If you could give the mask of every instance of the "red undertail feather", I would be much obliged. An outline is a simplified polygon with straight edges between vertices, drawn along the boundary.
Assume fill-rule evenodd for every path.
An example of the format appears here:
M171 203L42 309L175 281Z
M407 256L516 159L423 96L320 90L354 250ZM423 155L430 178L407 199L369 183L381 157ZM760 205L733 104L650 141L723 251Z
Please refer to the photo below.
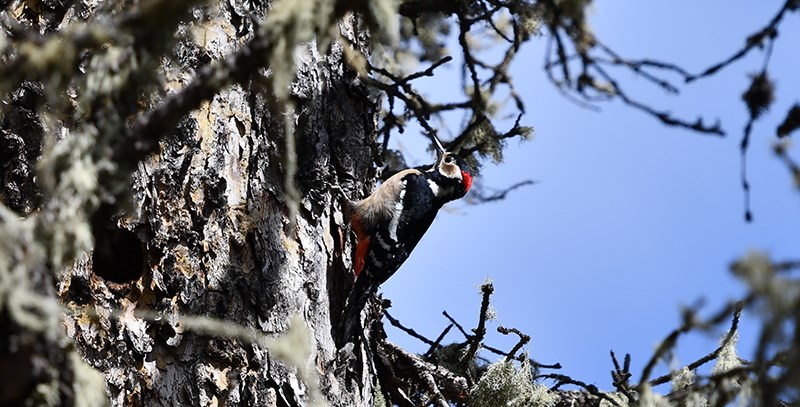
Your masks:
M357 236L357 245L353 264L355 277L357 278L364 267L367 254L370 242L370 238L362 229L361 224L357 216L354 215L351 220L352 227Z
M354 272L356 279L364 267L365 261L369 246L370 242L370 237L359 238L357 245L354 262Z

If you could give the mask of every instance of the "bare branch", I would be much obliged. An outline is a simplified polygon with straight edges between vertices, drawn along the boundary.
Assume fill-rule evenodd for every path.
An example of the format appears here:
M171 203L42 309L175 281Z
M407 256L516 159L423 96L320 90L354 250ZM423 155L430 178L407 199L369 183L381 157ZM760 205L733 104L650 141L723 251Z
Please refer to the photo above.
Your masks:
M507 336L509 333L513 333L519 336L519 340L506 357L506 361L513 360L517 351L518 351L525 345L530 341L530 336L525 334L521 332L515 328L508 328L501 326L497 327L497 331Z
M416 332L414 329L408 328L403 325L396 319L385 309L383 313L392 325L403 331L409 335L431 346L432 348L436 346L437 343Z
M773 40L778 34L777 29L787 11L793 10L797 7L796 0L786 0L781 8L765 27L748 37L743 47L728 58L705 69L699 74L690 76L685 79L687 83L700 79L708 77L714 74L742 58L755 48L762 46L765 39Z
M615 370L611 372L613 382L612 385L625 395L629 401L634 402L635 398L631 392L631 389L629 381L632 375L630 372L630 354L625 354L624 364L621 368L615 354L612 349L610 353Z
M432 355L435 351L441 347L441 342L444 338L447 335L454 325L451 323L445 328L431 345L429 349L424 355L428 357Z
M486 334L486 329L485 325L488 318L489 299L494 290L492 283L486 283L481 286L481 290L483 295L477 328L472 331L476 334L470 339L470 345L466 353L462 359L462 364L466 367L474 358Z
M478 190L474 191L474 195L471 199L475 200L478 203L485 203L492 202L505 199L510 192L525 186L532 185L536 184L538 182L531 180L524 180L526 181L519 182L507 188L498 191L493 194L489 195L485 194L484 191Z
M445 311L443 311L443 315L465 336L465 338L469 339L473 336L469 334L468 334L464 328L456 321Z

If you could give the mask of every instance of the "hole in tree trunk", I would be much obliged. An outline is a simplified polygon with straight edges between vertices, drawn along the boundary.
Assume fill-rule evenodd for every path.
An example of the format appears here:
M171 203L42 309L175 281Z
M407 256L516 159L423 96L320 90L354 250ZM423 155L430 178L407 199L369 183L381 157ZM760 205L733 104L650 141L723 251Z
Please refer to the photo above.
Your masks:
M138 279L143 273L145 261L144 256L144 248L136 234L128 230L120 228L114 220L117 216L115 209L110 203L102 203L96 210L91 219L92 232L95 239L95 246L92 255L92 268L94 273L105 280L117 283L127 283Z
M144 267L144 250L141 243L135 233L124 229L112 229L96 236L95 249L92 254L93 271L102 278L116 283L125 283L137 280L142 275Z

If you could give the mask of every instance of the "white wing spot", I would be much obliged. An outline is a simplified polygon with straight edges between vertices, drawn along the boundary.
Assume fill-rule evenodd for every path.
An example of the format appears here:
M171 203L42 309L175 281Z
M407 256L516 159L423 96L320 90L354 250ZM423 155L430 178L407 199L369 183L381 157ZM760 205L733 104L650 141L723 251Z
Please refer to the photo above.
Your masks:
M430 179L427 180L427 181L432 192L433 192L434 196L439 196L439 186L437 183Z
M404 196L406 191L407 181L403 181L401 191L400 189L398 200L394 207L391 220L389 226L389 236L392 240L397 241L397 230L399 223L403 207L403 202Z

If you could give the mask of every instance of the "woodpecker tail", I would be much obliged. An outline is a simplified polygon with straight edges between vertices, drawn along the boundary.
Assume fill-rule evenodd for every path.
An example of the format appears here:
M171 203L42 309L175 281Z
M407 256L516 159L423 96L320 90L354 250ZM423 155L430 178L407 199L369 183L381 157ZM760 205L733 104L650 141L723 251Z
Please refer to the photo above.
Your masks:
M341 347L348 342L360 324L361 312L372 294L374 293L377 287L366 272L356 279L348 298L339 327L339 343Z

